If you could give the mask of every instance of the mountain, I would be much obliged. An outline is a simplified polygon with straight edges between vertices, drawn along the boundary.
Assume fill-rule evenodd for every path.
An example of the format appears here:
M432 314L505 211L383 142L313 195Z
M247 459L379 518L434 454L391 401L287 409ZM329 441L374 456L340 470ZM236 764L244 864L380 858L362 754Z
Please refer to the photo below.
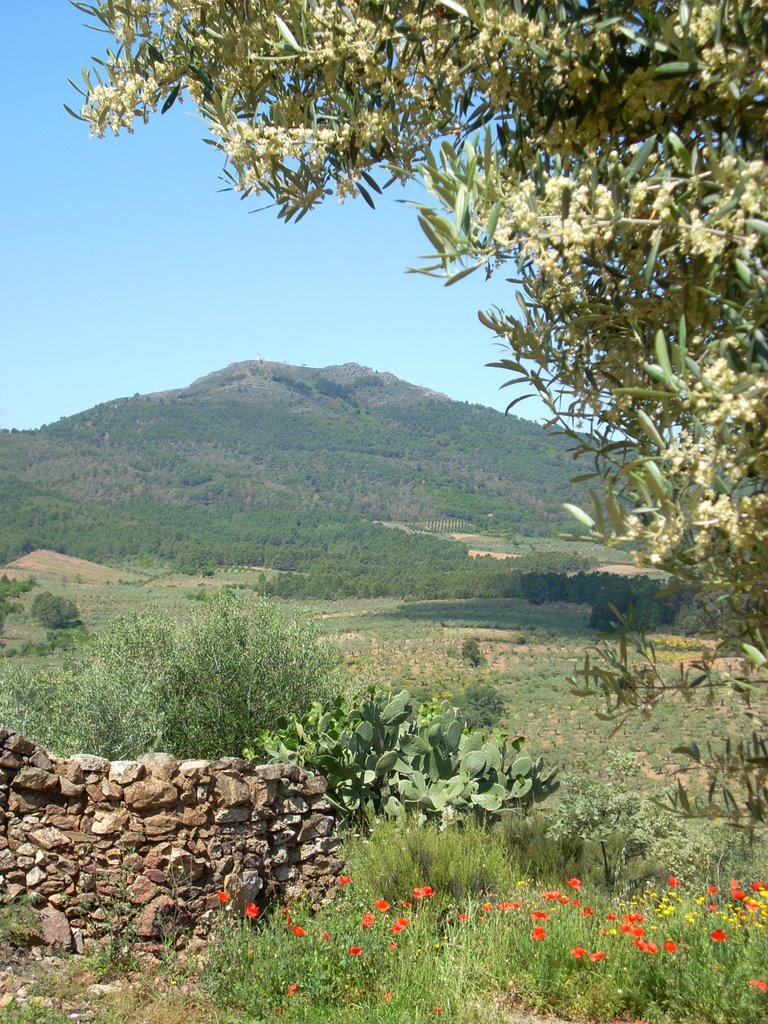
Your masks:
M445 396L355 364L318 369L257 360L234 364L179 390L115 400L34 431L0 433L0 561L42 546L96 561L121 560L143 554L177 564L256 564L303 574L305 579L334 576L343 592L364 592L375 574L388 576L387 592L398 592L413 574L413 562L466 571L466 552L436 537L386 529L375 521L400 524L419 531L441 524L462 532L549 534L569 525L561 506L582 496L568 481L574 467L563 441L547 434L539 425Z

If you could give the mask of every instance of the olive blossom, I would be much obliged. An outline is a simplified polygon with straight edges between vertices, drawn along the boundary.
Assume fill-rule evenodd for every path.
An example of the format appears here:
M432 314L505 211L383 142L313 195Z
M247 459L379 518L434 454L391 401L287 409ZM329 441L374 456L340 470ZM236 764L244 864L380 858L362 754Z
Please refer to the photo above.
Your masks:
M660 568L719 602L718 640L738 640L751 663L751 684L762 679L768 662L768 343L765 320L768 314L768 3L764 0L684 0L641 5L620 0L270 0L103 0L74 4L113 36L118 46L86 74L80 115L97 135L123 129L186 96L200 108L236 191L271 196L282 219L299 218L330 193L372 200L385 178L421 178L431 198L416 213L435 254L420 271L454 281L476 269L513 271L515 311L491 310L478 315L511 350L496 364L545 399L553 425L567 432L594 472L593 508L575 512L595 539L632 542L639 564ZM583 677L610 696L609 712L656 698L627 682L626 664L613 673L584 670ZM754 818L765 811L768 752L759 731L742 751L758 789L746 798Z

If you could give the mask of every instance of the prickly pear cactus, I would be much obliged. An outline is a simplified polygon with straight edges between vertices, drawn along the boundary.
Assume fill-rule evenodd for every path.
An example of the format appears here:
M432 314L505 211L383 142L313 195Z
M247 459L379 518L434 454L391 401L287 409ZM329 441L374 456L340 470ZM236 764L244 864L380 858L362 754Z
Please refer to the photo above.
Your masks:
M480 730L470 731L456 708L435 701L420 706L405 689L394 696L387 692L373 691L353 707L339 699L327 709L316 704L302 720L294 716L280 721L277 730L260 735L259 744L273 762L292 762L327 777L329 797L344 824L359 825L381 814L402 818L411 813L421 820L438 819L445 823L469 815L491 821L506 809L529 806L546 798L557 789L556 769L545 771L542 757L535 761L525 749L522 736L509 742L507 735L492 737Z

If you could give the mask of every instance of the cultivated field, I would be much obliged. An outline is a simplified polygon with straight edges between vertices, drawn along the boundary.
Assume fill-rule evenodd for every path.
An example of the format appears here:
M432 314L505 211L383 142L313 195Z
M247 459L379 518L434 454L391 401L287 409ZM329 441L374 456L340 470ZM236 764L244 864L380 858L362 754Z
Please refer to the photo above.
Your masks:
M285 605L300 615L313 619L323 634L339 643L350 679L358 685L410 689L421 697L460 700L472 684L488 684L503 699L506 710L497 725L526 737L530 749L566 769L577 769L599 777L606 752L615 747L636 753L644 776L649 782L670 782L678 763L668 752L684 742L737 735L741 726L739 702L727 691L699 694L695 702L681 705L672 697L646 716L635 715L624 725L599 720L597 701L572 696L568 677L582 665L585 654L598 638L588 627L589 607L562 603L534 605L520 599L406 602L393 599L349 599L330 602L290 602ZM237 566L205 578L176 574L140 566L112 568L40 550L22 557L0 571L16 578L34 578L40 587L76 601L88 636L97 633L110 618L154 606L182 616L192 600L228 585L250 591L263 577L264 570ZM45 650L46 631L32 621L29 610L34 590L22 598L22 610L8 616L3 640L10 663L51 664L77 655L77 650ZM672 674L701 651L695 640L673 636L655 637L657 658ZM478 641L482 663L474 667L462 657L461 647L468 638ZM603 552L615 560L616 552Z

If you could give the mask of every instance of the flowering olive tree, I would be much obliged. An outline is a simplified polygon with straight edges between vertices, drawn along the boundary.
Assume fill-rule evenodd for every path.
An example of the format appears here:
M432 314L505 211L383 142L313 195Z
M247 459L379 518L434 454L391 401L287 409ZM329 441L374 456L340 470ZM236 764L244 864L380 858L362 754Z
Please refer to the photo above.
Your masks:
M108 30L118 42L86 77L81 115L97 134L125 129L186 95L198 106L227 162L225 172L244 195L267 193L284 219L299 218L331 192L372 202L384 175L403 180L420 176L432 198L417 211L435 256L421 271L455 280L477 269L511 269L516 309L482 312L479 319L509 345L510 355L496 364L540 394L551 412L551 423L568 432L597 482L590 509L572 511L595 539L632 542L639 564L664 570L707 596L717 613L716 636L739 644L750 668L738 674L743 693L764 679L768 658L768 336L768 164L768 4L763 0L688 0L639 3L615 0L270 0L102 0L74 5ZM653 703L665 689L652 665L637 673L622 652L600 668L585 665L582 685L607 695L609 715ZM746 805L756 820L766 812L768 763L763 724L749 740L720 757L726 809L745 808L728 787L735 774L746 787Z

